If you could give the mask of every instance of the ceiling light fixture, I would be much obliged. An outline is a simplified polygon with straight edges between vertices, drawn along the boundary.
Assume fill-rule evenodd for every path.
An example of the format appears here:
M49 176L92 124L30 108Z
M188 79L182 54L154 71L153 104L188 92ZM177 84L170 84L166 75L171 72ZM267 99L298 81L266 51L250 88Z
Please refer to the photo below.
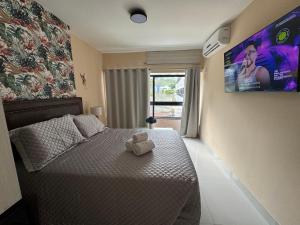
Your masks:
M144 10L139 8L134 8L136 9L133 9L129 11L130 15L130 19L135 23L140 23L138 24L145 23L147 20L147 16Z

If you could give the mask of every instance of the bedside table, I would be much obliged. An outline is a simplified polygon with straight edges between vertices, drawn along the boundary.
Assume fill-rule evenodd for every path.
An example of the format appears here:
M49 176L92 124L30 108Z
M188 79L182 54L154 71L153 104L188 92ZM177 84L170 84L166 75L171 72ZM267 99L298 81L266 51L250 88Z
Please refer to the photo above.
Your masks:
M0 225L32 225L34 224L30 222L26 205L21 199L19 202L18 202L2 214L0 216Z

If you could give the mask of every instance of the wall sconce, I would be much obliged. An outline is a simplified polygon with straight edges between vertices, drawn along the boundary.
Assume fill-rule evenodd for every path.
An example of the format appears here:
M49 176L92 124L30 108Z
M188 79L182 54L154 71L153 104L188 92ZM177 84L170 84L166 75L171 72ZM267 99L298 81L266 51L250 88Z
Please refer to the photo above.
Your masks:
M90 108L91 114L95 115L97 118L101 118L100 117L102 114L103 108L100 106L95 106Z
M84 73L80 73L80 75L82 82L83 86L86 86L86 74Z

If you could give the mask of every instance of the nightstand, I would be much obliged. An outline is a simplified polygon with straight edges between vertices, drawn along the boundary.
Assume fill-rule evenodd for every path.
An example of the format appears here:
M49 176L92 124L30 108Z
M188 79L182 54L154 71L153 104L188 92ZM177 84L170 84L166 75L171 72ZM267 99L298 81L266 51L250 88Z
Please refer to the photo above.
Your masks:
M19 202L18 202L2 214L0 216L0 225L32 225L34 224L30 222L26 205L21 199Z

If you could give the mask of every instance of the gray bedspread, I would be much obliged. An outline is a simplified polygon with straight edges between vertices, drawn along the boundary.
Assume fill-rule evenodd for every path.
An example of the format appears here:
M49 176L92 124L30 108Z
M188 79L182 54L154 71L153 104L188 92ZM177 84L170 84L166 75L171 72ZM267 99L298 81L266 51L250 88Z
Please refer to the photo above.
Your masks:
M37 218L40 225L198 225L200 218L200 197L197 176L193 165L184 143L176 131L162 130L148 130L149 136L154 142L157 147L151 153L138 157L129 152L125 152L125 141L138 130L116 129L107 129L94 136L87 142L81 144L54 160L39 172L29 173L20 165L18 165L18 172L23 198L33 207L38 208Z

